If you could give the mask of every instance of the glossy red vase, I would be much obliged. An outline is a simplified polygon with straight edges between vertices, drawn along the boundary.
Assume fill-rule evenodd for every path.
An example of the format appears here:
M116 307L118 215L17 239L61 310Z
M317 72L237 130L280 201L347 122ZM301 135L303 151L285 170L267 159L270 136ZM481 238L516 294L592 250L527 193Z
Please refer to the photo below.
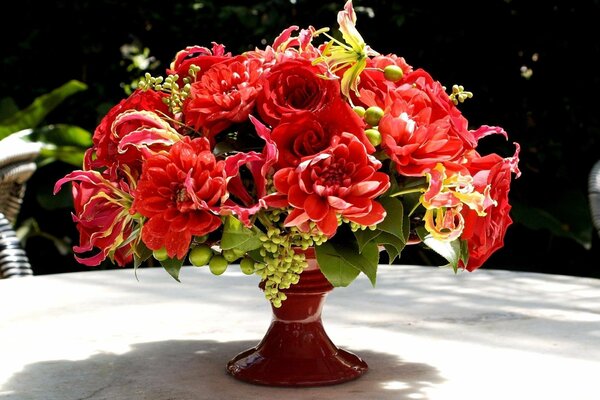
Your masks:
M309 265L301 275L298 283L285 291L287 298L279 309L272 306L273 318L267 333L258 345L239 354L227 364L227 371L234 377L240 380L256 384L275 386L316 386L337 384L358 378L367 371L368 365L356 355L335 346L326 333L322 323L321 314L326 296L333 288L321 272L314 256L314 251L307 251L307 258Z

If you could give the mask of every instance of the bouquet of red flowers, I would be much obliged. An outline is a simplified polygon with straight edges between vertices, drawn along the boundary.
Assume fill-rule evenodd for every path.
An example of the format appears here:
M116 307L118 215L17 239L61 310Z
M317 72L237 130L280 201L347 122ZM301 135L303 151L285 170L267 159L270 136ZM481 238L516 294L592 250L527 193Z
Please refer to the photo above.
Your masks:
M443 256L454 269L476 270L503 244L506 229L511 223L508 195L513 173L518 176L518 143L513 157L478 153L478 141L489 134L508 135L501 127L482 126L472 130L457 106L472 95L456 84L450 92L423 69L415 69L397 54L380 54L367 45L355 27L356 17L350 0L338 15L340 39L330 36L327 29L288 27L270 45L237 55L226 52L224 45L213 43L211 48L194 46L178 51L164 78L146 75L133 93L111 109L97 127L81 171L72 172L57 182L55 192L66 182L72 182L74 205L73 219L80 233L80 245L74 247L78 262L95 266L107 258L117 264L138 266L152 256L177 280L182 264L207 265L218 275L231 263L237 262L246 274L258 274L263 281L267 298L277 307L286 297L282 290L296 283L307 263L301 249L314 248L321 271L334 286L348 286L362 271L375 284L380 253L386 251L390 262L398 258L408 242L429 248Z

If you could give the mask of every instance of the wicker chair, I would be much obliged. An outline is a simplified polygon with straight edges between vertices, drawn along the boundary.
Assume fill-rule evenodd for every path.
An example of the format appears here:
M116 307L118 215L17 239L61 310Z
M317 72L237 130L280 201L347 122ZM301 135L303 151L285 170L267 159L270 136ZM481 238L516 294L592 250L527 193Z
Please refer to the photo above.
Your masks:
M589 199L592 218L593 223L599 235L600 235L600 161L597 161L595 165L592 168L589 177Z
M29 131L20 131L0 141L0 278L20 277L33 275L29 260L16 235L13 227L19 213L25 191L27 181L36 170L35 160L40 153L40 144L25 141L21 138Z

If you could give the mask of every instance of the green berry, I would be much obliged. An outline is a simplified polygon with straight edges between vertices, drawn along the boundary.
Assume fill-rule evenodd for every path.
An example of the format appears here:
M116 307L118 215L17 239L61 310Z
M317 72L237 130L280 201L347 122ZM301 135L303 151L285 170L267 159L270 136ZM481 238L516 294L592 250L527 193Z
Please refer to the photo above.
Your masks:
M381 142L382 140L380 132L376 129L367 129L366 131L365 129L365 134L370 142L373 146L377 146L382 143Z
M208 264L213 257L213 252L211 248L207 244L203 244L192 248L189 254L189 259L192 265L197 266L203 266Z
M195 242L198 243L203 243L208 239L208 235L204 235L200 236L196 236L194 239Z
M376 106L372 106L367 109L365 113L364 118L367 124L371 126L376 126L378 125L380 120L383 116L384 112L380 107Z
M353 106L353 111L360 117L362 118L364 116L365 112L365 108L361 106L355 106L354 108Z
M403 71L399 66L395 65L389 65L384 68L384 77L388 80L392 82L396 82L402 79L403 75Z
M228 266L228 262L227 261L223 256L219 255L215 255L210 259L209 263L209 267L211 272L216 275L220 275L223 274L226 270Z
M161 261L163 261L169 258L167 251L165 247L160 248L162 249L154 250L153 252L153 256L156 260Z
M222 254L225 259L230 263L231 263L237 260L242 256L244 255L244 252L236 249L227 249L222 251Z
M248 257L244 257L240 262L240 268L243 273L247 275L252 275L255 271L255 261Z

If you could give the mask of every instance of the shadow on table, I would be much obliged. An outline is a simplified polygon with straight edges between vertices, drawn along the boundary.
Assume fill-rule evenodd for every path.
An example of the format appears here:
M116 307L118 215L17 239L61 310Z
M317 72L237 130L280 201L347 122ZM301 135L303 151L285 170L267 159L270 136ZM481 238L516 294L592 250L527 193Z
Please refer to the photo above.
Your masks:
M37 400L90 400L111 399L143 400L250 399L329 399L333 398L358 399L427 399L426 389L443 381L437 370L427 364L406 362L392 355L361 350L360 354L369 364L370 370L357 380L338 385L309 388L281 388L260 386L237 381L225 372L225 363L238 353L257 344L249 341L223 342L207 341L164 341L135 344L130 352L122 354L103 353L92 356L88 359L75 361L63 360L39 362L27 366L8 381L0 394L0 399Z

